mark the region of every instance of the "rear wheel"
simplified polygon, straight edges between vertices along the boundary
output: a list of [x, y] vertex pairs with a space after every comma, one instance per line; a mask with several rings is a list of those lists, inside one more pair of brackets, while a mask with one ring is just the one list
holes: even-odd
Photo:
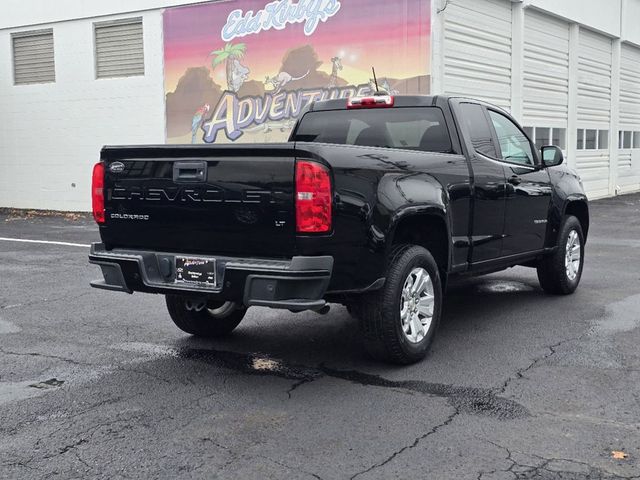
[[584, 262], [584, 237], [581, 225], [578, 219], [573, 216], [566, 216], [558, 238], [558, 246], [555, 253], [541, 260], [537, 268], [538, 278], [541, 286], [547, 293], [565, 295], [573, 293], [577, 288], [581, 278]]
[[433, 340], [441, 316], [442, 290], [438, 267], [430, 252], [420, 246], [404, 245], [396, 248], [390, 257], [385, 285], [381, 290], [365, 297], [357, 310], [360, 317], [366, 350], [375, 358], [400, 364], [408, 364], [416, 362], [425, 357]]
[[239, 308], [234, 302], [208, 302], [204, 300], [197, 300], [186, 297], [173, 295], [166, 295], [166, 302], [168, 311], [176, 326], [185, 332], [195, 336], [212, 338], [223, 336], [232, 332], [241, 322], [246, 312], [246, 308]]

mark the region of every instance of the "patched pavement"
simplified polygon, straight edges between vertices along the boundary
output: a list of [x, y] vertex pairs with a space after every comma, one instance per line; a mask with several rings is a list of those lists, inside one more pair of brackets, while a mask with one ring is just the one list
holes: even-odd
[[0, 237], [50, 241], [64, 244], [42, 244], [0, 241], [0, 478], [110, 478], [333, 479], [416, 478], [439, 479], [615, 479], [640, 477], [640, 194], [592, 202], [592, 222], [583, 281], [576, 295], [555, 298], [540, 291], [534, 269], [518, 268], [453, 285], [445, 303], [445, 317], [428, 360], [409, 367], [394, 367], [367, 360], [359, 341], [357, 325], [342, 306], [334, 306], [329, 314], [293, 313], [252, 308], [231, 338], [217, 341], [196, 340], [180, 332], [171, 322], [161, 296], [104, 292], [88, 288], [89, 281], [99, 277], [99, 269], [87, 263], [88, 244], [97, 239], [96, 228], [86, 216], [20, 218], [6, 212], [0, 215]]

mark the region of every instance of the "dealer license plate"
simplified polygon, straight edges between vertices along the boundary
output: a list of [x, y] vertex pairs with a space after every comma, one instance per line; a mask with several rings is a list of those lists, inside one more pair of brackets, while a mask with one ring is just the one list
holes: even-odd
[[184, 283], [204, 287], [215, 287], [216, 283], [216, 271], [214, 259], [207, 259], [187, 257], [176, 257], [175, 261], [176, 265], [176, 283]]

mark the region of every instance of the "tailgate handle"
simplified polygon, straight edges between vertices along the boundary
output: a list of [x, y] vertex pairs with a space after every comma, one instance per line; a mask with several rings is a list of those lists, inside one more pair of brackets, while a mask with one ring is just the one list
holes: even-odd
[[189, 161], [187, 162], [175, 162], [173, 168], [173, 181], [177, 183], [192, 183], [205, 182], [207, 177], [207, 161]]

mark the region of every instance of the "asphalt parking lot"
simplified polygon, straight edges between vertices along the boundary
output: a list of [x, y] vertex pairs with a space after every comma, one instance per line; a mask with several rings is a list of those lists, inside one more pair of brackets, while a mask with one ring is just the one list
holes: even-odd
[[[173, 326], [160, 296], [122, 294], [93, 290], [88, 284], [100, 271], [87, 263], [87, 244], [98, 239], [96, 229], [88, 217], [26, 217], [5, 212], [0, 219], [0, 317], [0, 478], [88, 478], [371, 479], [375, 478], [468, 479], [599, 479], [640, 478], [640, 194], [591, 203], [592, 224], [582, 285], [573, 297], [553, 297], [542, 294], [534, 270], [518, 268], [451, 286], [445, 305], [445, 318], [428, 360], [409, 367], [395, 367], [368, 361], [359, 342], [357, 325], [344, 308], [336, 305], [326, 316], [251, 309], [237, 331], [223, 342], [192, 339]], [[5, 238], [61, 241], [68, 245], [13, 242]]]

